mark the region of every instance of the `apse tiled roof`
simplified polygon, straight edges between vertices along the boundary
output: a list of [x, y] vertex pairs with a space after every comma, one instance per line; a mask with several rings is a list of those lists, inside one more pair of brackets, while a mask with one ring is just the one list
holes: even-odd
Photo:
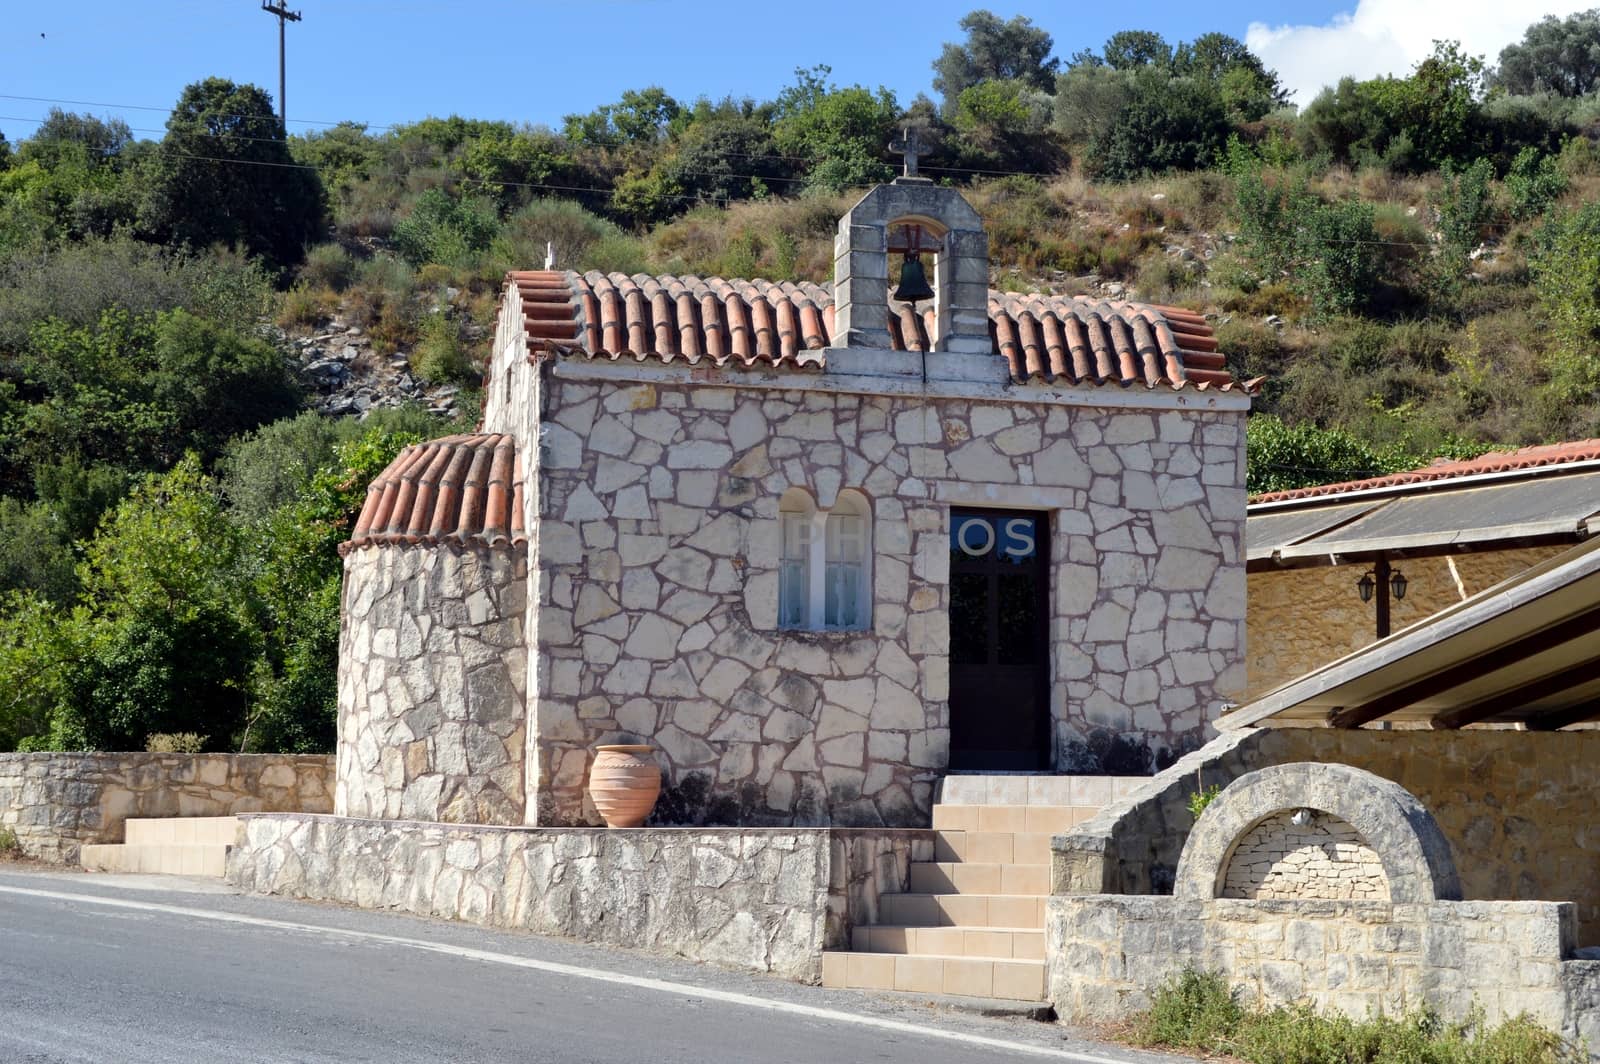
[[1456, 461], [1443, 460], [1418, 469], [1379, 477], [1261, 494], [1250, 498], [1252, 504], [1269, 503], [1343, 494], [1351, 492], [1402, 486], [1478, 475], [1536, 470], [1545, 467], [1600, 460], [1600, 438], [1558, 444], [1533, 446], [1510, 451], [1488, 453], [1472, 459]]
[[[759, 366], [821, 369], [835, 324], [831, 288], [809, 283], [563, 271], [512, 271], [507, 279], [521, 300], [530, 347], [576, 357], [749, 367]], [[1021, 295], [989, 292], [990, 329], [996, 355], [1005, 358], [1014, 381], [1254, 391], [1258, 381], [1239, 383], [1228, 371], [1212, 330], [1201, 315], [1178, 308], [1067, 296]], [[890, 304], [891, 347], [896, 350], [927, 351], [934, 315], [930, 307], [919, 314], [903, 304]]]
[[367, 497], [350, 540], [340, 547], [341, 553], [369, 545], [402, 545], [517, 546], [525, 544], [522, 473], [512, 436], [480, 433], [449, 436], [405, 448], [369, 486]]

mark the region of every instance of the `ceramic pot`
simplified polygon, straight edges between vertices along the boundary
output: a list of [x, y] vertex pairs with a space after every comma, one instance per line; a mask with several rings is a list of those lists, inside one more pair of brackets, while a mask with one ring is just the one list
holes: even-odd
[[661, 772], [650, 745], [604, 745], [596, 747], [597, 755], [590, 772], [589, 793], [592, 801], [609, 828], [633, 828], [641, 826], [655, 806], [661, 787]]

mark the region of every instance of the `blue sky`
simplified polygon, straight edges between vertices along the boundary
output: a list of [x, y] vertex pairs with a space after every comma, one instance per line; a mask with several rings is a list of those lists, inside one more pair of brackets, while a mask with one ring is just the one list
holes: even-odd
[[[734, 0], [528, 0], [515, 4], [452, 4], [399, 0], [299, 0], [305, 21], [289, 26], [289, 126], [296, 132], [345, 118], [380, 126], [446, 113], [558, 125], [562, 116], [615, 100], [624, 89], [659, 84], [679, 99], [728, 95], [769, 98], [791, 80], [794, 67], [829, 63], [835, 82], [889, 86], [904, 103], [930, 88], [930, 64], [944, 41], [959, 39], [958, 19], [984, 0], [818, 0], [780, 5]], [[183, 85], [211, 74], [259, 84], [277, 95], [277, 21], [259, 9], [258, 0], [83, 0], [48, 3], [12, 1], [0, 27], [0, 129], [13, 141], [26, 137], [55, 100], [89, 101], [66, 109], [122, 116], [144, 136], [157, 136]], [[1054, 36], [1058, 56], [1097, 45], [1118, 28], [1152, 28], [1176, 42], [1214, 29], [1252, 40], [1291, 85], [1315, 87], [1326, 70], [1379, 73], [1358, 67], [1380, 61], [1403, 70], [1428, 50], [1431, 35], [1463, 36], [1480, 50], [1497, 49], [1546, 8], [1563, 11], [1576, 3], [1533, 2], [1507, 18], [1501, 5], [1472, 25], [1480, 0], [1192, 0], [1125, 5], [1033, 0], [1023, 5], [989, 4], [1000, 15], [1026, 14]]]

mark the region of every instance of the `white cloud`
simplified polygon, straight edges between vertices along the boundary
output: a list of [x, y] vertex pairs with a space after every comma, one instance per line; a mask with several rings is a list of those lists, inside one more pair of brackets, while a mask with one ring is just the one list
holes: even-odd
[[1485, 56], [1492, 65], [1505, 45], [1520, 39], [1528, 26], [1548, 14], [1563, 16], [1592, 7], [1594, 0], [1534, 0], [1525, 7], [1491, 0], [1359, 0], [1354, 13], [1341, 13], [1326, 25], [1270, 25], [1256, 21], [1247, 28], [1246, 43], [1279, 77], [1301, 107], [1310, 102], [1323, 86], [1335, 84], [1342, 76], [1369, 78], [1388, 74], [1403, 75], [1431, 53], [1435, 39], [1460, 40], [1468, 54]]

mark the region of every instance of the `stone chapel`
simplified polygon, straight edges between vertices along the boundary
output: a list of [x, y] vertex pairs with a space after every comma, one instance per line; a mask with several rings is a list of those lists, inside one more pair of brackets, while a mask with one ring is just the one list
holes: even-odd
[[[1174, 307], [992, 291], [983, 223], [957, 191], [908, 176], [869, 191], [838, 223], [834, 284], [529, 270], [508, 275], [488, 372], [482, 430], [408, 448], [374, 483], [346, 551], [340, 666], [336, 813], [356, 817], [556, 826], [599, 823], [584, 788], [596, 744], [645, 741], [656, 747], [665, 786], [651, 824], [926, 826], [940, 777], [962, 771], [1129, 775], [1153, 771], [1196, 747], [1245, 678], [1245, 420], [1252, 388], [1232, 378], [1203, 317]], [[932, 296], [919, 307], [891, 299], [891, 263], [927, 258]]]

